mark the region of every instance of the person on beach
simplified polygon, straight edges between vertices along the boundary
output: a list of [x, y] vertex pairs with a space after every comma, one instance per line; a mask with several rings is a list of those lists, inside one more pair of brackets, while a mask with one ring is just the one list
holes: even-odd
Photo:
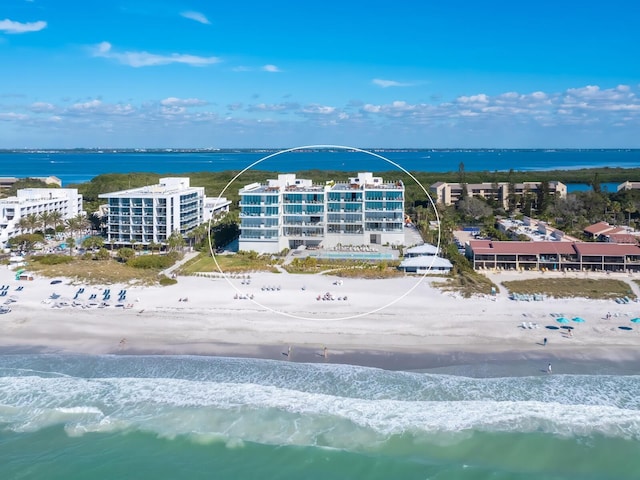
[[549, 363], [547, 368], [547, 372], [548, 374], [552, 374], [552, 368], [551, 363]]
[[326, 360], [328, 357], [328, 350], [326, 346], [324, 346], [323, 351], [323, 356]]
[[547, 345], [547, 341], [548, 341], [546, 337], [543, 339], [543, 346], [546, 346]]

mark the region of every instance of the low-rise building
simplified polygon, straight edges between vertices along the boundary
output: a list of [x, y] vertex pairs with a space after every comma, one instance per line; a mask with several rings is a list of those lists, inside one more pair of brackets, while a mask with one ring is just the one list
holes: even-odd
[[439, 252], [437, 246], [426, 243], [409, 248], [405, 252], [405, 257], [397, 268], [407, 273], [428, 274], [446, 274], [450, 272], [452, 268], [451, 262], [447, 259], [437, 256]]
[[4, 247], [9, 239], [14, 236], [25, 232], [18, 226], [21, 219], [31, 215], [39, 216], [45, 213], [59, 212], [63, 221], [84, 213], [82, 195], [78, 193], [77, 189], [47, 188], [18, 189], [16, 196], [0, 199], [0, 244]]
[[204, 202], [204, 221], [207, 222], [212, 219], [222, 216], [229, 212], [230, 208], [232, 202], [224, 197], [205, 197]]
[[[509, 207], [510, 184], [506, 182], [491, 183], [491, 182], [465, 184], [461, 183], [437, 182], [430, 186], [430, 191], [435, 197], [435, 202], [445, 205], [452, 205], [458, 202], [463, 196], [465, 192], [468, 197], [478, 197], [499, 202], [505, 209]], [[543, 182], [526, 182], [522, 183], [515, 183], [513, 194], [521, 198], [524, 194], [529, 193], [537, 195]], [[547, 183], [549, 189], [548, 194], [562, 198], [566, 198], [567, 193], [567, 189], [566, 185], [558, 181], [552, 181]]]
[[147, 245], [151, 243], [165, 244], [173, 232], [177, 232], [184, 236], [199, 225], [204, 222], [204, 206], [205, 196], [203, 187], [191, 187], [189, 177], [168, 177], [160, 179], [159, 184], [99, 195], [99, 197], [107, 199], [107, 242], [115, 246], [120, 246], [136, 244]]
[[466, 254], [475, 269], [529, 270], [612, 271], [625, 271], [636, 272], [640, 271], [640, 247], [636, 245], [595, 242], [561, 242], [547, 241], [535, 242], [476, 240], [472, 240], [468, 243]]

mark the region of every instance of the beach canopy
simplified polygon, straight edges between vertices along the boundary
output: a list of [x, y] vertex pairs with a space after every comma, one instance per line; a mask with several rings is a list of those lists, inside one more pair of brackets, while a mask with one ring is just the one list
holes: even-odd
[[640, 318], [633, 318], [632, 317], [631, 322], [636, 323], [640, 323]]
[[555, 320], [559, 323], [560, 323], [564, 324], [569, 322], [570, 321], [566, 318], [564, 317], [560, 317]]
[[572, 321], [576, 322], [577, 323], [583, 323], [586, 321], [583, 318], [579, 317], [574, 317], [573, 319], [572, 317]]

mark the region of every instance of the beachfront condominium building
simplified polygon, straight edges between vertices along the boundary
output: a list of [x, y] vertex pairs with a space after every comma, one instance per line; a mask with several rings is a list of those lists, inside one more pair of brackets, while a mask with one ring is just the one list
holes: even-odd
[[84, 214], [82, 195], [78, 193], [77, 189], [47, 188], [30, 188], [18, 190], [15, 196], [0, 199], [0, 246], [5, 247], [8, 240], [14, 236], [26, 232], [19, 228], [20, 220], [30, 215], [40, 216], [44, 213], [58, 212], [63, 220], [72, 218], [80, 214]]
[[184, 236], [204, 221], [204, 187], [190, 187], [190, 179], [185, 177], [160, 178], [159, 184], [110, 193], [102, 194], [98, 197], [107, 199], [107, 242], [115, 246], [139, 244], [146, 245], [151, 243], [164, 244], [173, 232], [177, 232]]
[[296, 178], [295, 174], [280, 174], [277, 179], [269, 179], [266, 184], [254, 183], [240, 189], [240, 217], [241, 221], [240, 250], [253, 251], [260, 253], [277, 253], [286, 248], [296, 248], [300, 246], [331, 248], [339, 245], [404, 244], [404, 186], [401, 181], [385, 182], [368, 171], [343, 182], [329, 181], [322, 185], [313, 184], [311, 180]]
[[[464, 184], [460, 183], [438, 182], [430, 186], [430, 191], [435, 197], [436, 204], [451, 205], [457, 203], [463, 196], [463, 192], [466, 188], [466, 193], [468, 197], [479, 197], [499, 202], [506, 210], [509, 206], [510, 184], [507, 182], [501, 182], [493, 183], [489, 182], [473, 184], [475, 183]], [[513, 193], [517, 199], [528, 193], [537, 195], [544, 182], [526, 182], [513, 184]], [[552, 181], [548, 183], [548, 194], [556, 196], [560, 198], [566, 198], [567, 193], [567, 189], [566, 185], [558, 181]]]

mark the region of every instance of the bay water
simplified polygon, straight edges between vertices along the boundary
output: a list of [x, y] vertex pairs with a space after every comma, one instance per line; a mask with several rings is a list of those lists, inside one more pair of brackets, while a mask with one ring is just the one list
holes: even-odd
[[[313, 169], [359, 172], [364, 171], [395, 171], [398, 165], [409, 171], [419, 171], [444, 172], [457, 171], [462, 163], [466, 171], [507, 171], [511, 169], [521, 171], [560, 170], [602, 167], [640, 168], [640, 150], [388, 150], [370, 150], [376, 155], [332, 149], [312, 151], [308, 150], [285, 153], [271, 157], [256, 165], [257, 169], [284, 172]], [[53, 175], [60, 178], [65, 186], [89, 181], [98, 174], [111, 173], [151, 172], [170, 175], [206, 171], [215, 172], [229, 170], [239, 171], [273, 154], [273, 151], [171, 152], [47, 151], [0, 152], [0, 176], [28, 177]], [[388, 162], [374, 155], [384, 157]]]

